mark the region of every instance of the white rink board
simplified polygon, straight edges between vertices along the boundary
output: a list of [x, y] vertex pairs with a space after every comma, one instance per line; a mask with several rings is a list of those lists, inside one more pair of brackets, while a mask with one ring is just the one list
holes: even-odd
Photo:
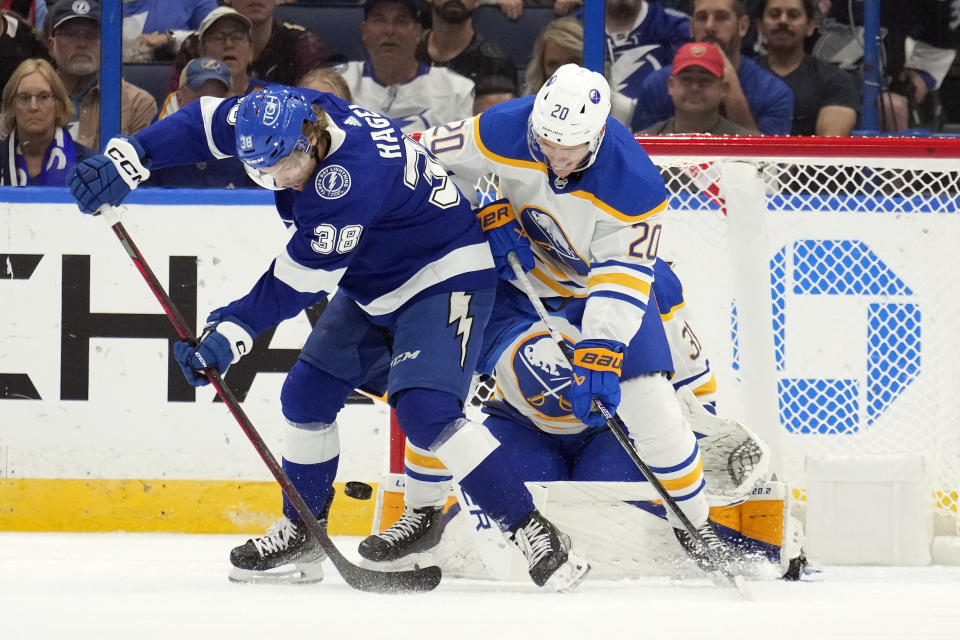
[[[61, 372], [61, 339], [63, 256], [89, 256], [90, 314], [162, 314], [161, 308], [112, 231], [102, 220], [80, 215], [73, 204], [0, 202], [0, 254], [43, 255], [30, 277], [0, 280], [0, 374], [26, 374], [42, 400], [0, 398], [0, 478], [152, 478], [228, 480], [265, 480], [271, 477], [244, 434], [209, 387], [197, 391], [195, 402], [167, 402], [167, 343], [163, 338], [91, 338], [89, 345], [89, 381], [86, 400], [61, 399], [61, 375], [72, 376], [72, 371]], [[169, 286], [169, 256], [197, 256], [197, 330], [209, 311], [246, 293], [286, 242], [287, 232], [272, 206], [150, 205], [130, 205], [121, 220], [162, 284]], [[388, 408], [380, 402], [348, 405], [340, 420], [342, 478], [377, 480], [386, 468]], [[284, 424], [278, 405], [283, 373], [258, 373], [242, 406], [276, 455]], [[299, 349], [309, 332], [309, 322], [304, 314], [281, 325], [269, 346], [273, 349]]]

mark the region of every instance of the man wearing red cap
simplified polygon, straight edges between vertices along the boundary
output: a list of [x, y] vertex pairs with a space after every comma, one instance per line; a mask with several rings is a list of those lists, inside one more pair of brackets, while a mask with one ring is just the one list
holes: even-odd
[[685, 45], [679, 49], [673, 61], [672, 72], [667, 81], [667, 88], [674, 105], [674, 116], [657, 123], [639, 132], [647, 135], [685, 133], [728, 135], [758, 135], [759, 131], [740, 126], [721, 116], [719, 109], [729, 90], [729, 84], [724, 78], [724, 62], [722, 54], [714, 45], [702, 42], [694, 42]]

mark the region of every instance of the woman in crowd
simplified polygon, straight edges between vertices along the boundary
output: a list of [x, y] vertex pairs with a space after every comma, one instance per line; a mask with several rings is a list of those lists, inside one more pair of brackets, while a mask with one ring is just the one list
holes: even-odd
[[5, 137], [0, 143], [0, 185], [27, 186], [64, 186], [67, 173], [79, 161], [94, 154], [92, 150], [74, 142], [65, 127], [69, 123], [73, 107], [64, 87], [51, 65], [43, 59], [32, 58], [24, 61], [18, 66], [3, 89], [0, 130]]

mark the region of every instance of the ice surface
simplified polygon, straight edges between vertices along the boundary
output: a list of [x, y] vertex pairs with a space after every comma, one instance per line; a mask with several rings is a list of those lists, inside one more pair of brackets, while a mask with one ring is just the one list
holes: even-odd
[[[858, 568], [826, 567], [819, 582], [750, 582], [755, 601], [743, 601], [732, 588], [717, 588], [707, 579], [679, 581], [660, 578], [623, 581], [586, 581], [575, 593], [546, 594], [530, 583], [500, 583], [445, 579], [434, 593], [402, 596], [372, 595], [351, 590], [329, 565], [325, 582], [313, 585], [238, 585], [227, 582], [227, 550], [245, 539], [238, 536], [148, 534], [0, 533], [0, 640], [89, 639], [229, 640], [299, 638], [355, 640], [401, 638], [465, 640], [654, 639], [740, 640], [938, 638], [960, 639], [960, 567]], [[338, 546], [355, 559], [357, 538], [337, 538]]]

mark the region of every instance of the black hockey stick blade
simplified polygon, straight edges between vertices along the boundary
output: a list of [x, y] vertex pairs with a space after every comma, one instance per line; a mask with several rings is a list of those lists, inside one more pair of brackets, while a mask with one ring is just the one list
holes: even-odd
[[389, 594], [415, 593], [431, 591], [439, 585], [442, 577], [441, 569], [437, 566], [418, 567], [410, 570], [396, 571], [380, 571], [366, 568], [353, 564], [340, 551], [324, 532], [319, 539], [322, 546], [344, 580], [352, 587], [360, 591]]

